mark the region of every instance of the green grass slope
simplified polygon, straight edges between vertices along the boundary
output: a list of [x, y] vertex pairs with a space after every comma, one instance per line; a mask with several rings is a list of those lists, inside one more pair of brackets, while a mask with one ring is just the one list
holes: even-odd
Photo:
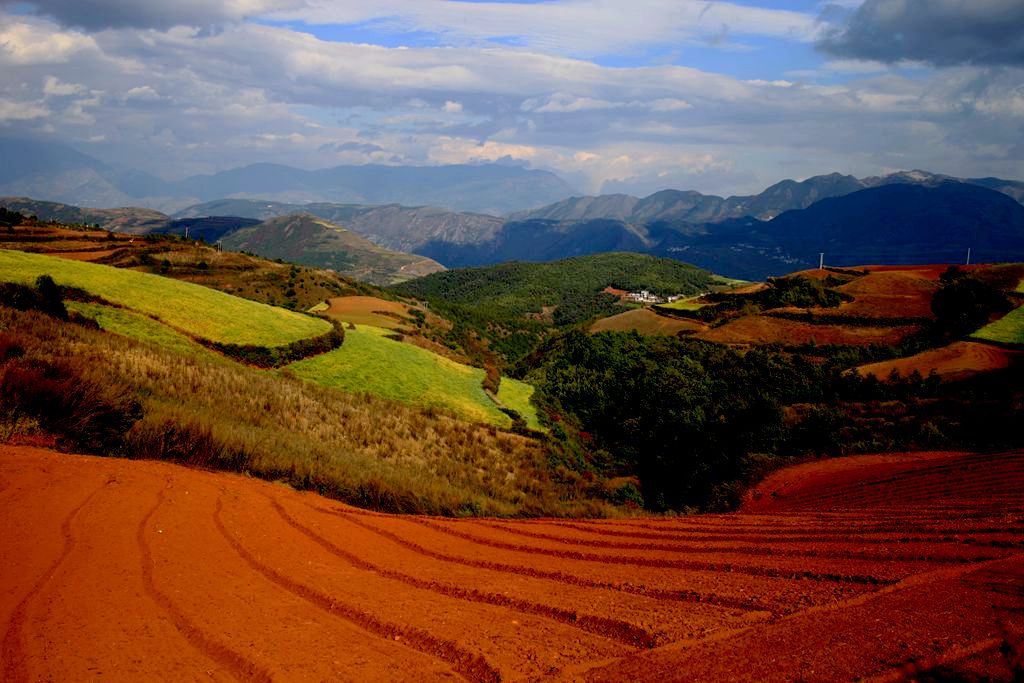
[[31, 284], [39, 275], [48, 274], [59, 284], [81, 289], [124, 307], [153, 318], [184, 333], [215, 342], [273, 347], [324, 334], [330, 331], [330, 323], [298, 313], [235, 297], [216, 290], [160, 276], [94, 264], [14, 251], [0, 250], [0, 280]]
[[96, 322], [103, 331], [111, 332], [128, 338], [155, 344], [166, 350], [190, 356], [202, 356], [210, 360], [224, 362], [223, 357], [192, 340], [187, 336], [147, 316], [124, 309], [93, 303], [70, 301], [65, 303], [68, 310], [77, 312]]
[[1011, 311], [1002, 318], [982, 328], [973, 334], [972, 337], [982, 340], [1008, 344], [1024, 344], [1024, 306]]
[[[347, 329], [344, 345], [339, 349], [286, 366], [302, 379], [349, 392], [362, 392], [422, 407], [430, 407], [448, 410], [465, 419], [503, 427], [511, 426], [511, 421], [487, 396], [482, 387], [484, 370], [460, 364], [421, 348], [386, 338], [390, 331], [370, 326], [360, 326], [356, 329]], [[510, 379], [502, 379], [499, 399], [509, 407], [519, 411], [531, 426], [538, 426], [535, 410], [528, 402], [533, 387]]]

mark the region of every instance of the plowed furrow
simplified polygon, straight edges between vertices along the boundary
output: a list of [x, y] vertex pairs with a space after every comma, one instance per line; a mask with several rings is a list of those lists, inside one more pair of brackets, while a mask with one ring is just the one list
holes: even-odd
[[27, 660], [23, 641], [29, 607], [34, 599], [40, 594], [75, 548], [77, 542], [72, 532], [72, 526], [79, 513], [87, 505], [106, 487], [105, 483], [90, 493], [64, 517], [60, 527], [62, 545], [58, 555], [33, 584], [27, 593], [14, 609], [7, 626], [0, 650], [0, 658], [2, 662], [3, 680], [18, 681], [29, 679], [29, 664]]
[[[771, 616], [767, 611], [749, 611], [712, 604], [706, 600], [684, 604], [678, 599], [660, 600], [634, 593], [626, 593], [608, 588], [564, 582], [448, 561], [425, 555], [371, 529], [335, 514], [319, 514], [314, 533], [336, 546], [334, 538], [345, 538], [351, 548], [358, 548], [360, 558], [372, 558], [374, 566], [390, 568], [404, 575], [412, 575], [433, 585], [454, 586], [461, 590], [498, 596], [500, 601], [522, 601], [542, 608], [553, 607], [569, 616], [576, 614], [581, 621], [593, 614], [605, 615], [614, 633], [623, 624], [646, 635], [634, 640], [639, 646], [650, 637], [657, 643], [751, 623]], [[318, 506], [304, 505], [297, 513], [312, 511], [327, 512]], [[595, 623], [594, 632], [604, 633], [604, 626]], [[633, 636], [623, 634], [623, 642], [634, 642]]]
[[320, 545], [334, 555], [359, 568], [375, 572], [383, 577], [401, 582], [412, 587], [437, 593], [446, 597], [502, 607], [525, 614], [540, 616], [637, 647], [652, 647], [657, 644], [655, 635], [622, 621], [589, 615], [524, 600], [512, 598], [506, 595], [466, 588], [449, 583], [426, 580], [367, 561], [356, 555], [347, 551], [297, 520], [284, 509], [278, 501], [271, 500], [274, 509], [290, 526]]
[[[988, 646], [986, 642], [1001, 635], [999, 625], [1003, 607], [994, 607], [986, 592], [973, 589], [962, 579], [970, 574], [970, 566], [913, 578], [872, 595], [867, 595], [830, 607], [809, 610], [727, 639], [679, 648], [669, 647], [634, 656], [614, 664], [593, 670], [580, 677], [593, 681], [673, 678], [675, 672], [685, 671], [690, 680], [798, 681], [853, 680], [888, 674], [907, 663], [909, 653], [917, 653], [921, 659], [955, 650]], [[1023, 571], [1020, 555], [1000, 562], [1018, 572]]]
[[203, 630], [180, 609], [154, 578], [155, 563], [148, 539], [149, 535], [154, 531], [150, 525], [151, 520], [165, 500], [165, 490], [161, 488], [156, 501], [137, 528], [137, 540], [142, 559], [142, 577], [146, 593], [168, 616], [179, 633], [194, 647], [235, 674], [240, 680], [264, 681], [268, 682], [274, 680], [269, 671], [216, 639], [211, 633]]
[[384, 639], [402, 643], [413, 649], [446, 662], [457, 672], [469, 681], [499, 681], [502, 677], [484, 659], [461, 648], [452, 642], [437, 638], [425, 631], [405, 626], [383, 622], [371, 614], [355, 608], [330, 595], [294, 580], [261, 561], [244, 547], [225, 527], [222, 520], [222, 503], [218, 497], [216, 513], [214, 517], [217, 527], [229, 544], [249, 566], [279, 586], [323, 610], [348, 621]]
[[[621, 550], [646, 553], [685, 554], [706, 554], [710, 552], [768, 557], [805, 557], [839, 559], [852, 559], [883, 562], [975, 562], [1005, 556], [1006, 552], [985, 551], [978, 545], [960, 547], [955, 543], [940, 544], [928, 541], [915, 542], [907, 539], [897, 542], [877, 540], [873, 542], [859, 538], [852, 542], [849, 537], [835, 536], [829, 539], [801, 539], [802, 543], [774, 539], [771, 544], [763, 541], [711, 540], [669, 543], [636, 543], [575, 538], [531, 532], [516, 528], [505, 528], [497, 524], [482, 525], [489, 531], [502, 534], [507, 538], [523, 537], [560, 546]], [[890, 548], [875, 547], [884, 543]], [[820, 547], [809, 547], [812, 543]]]
[[[690, 560], [648, 557], [650, 552], [640, 555], [626, 555], [622, 552], [602, 554], [566, 550], [562, 549], [512, 543], [479, 536], [457, 530], [451, 526], [424, 519], [414, 519], [416, 523], [477, 545], [531, 555], [545, 555], [565, 560], [641, 567], [704, 571], [799, 579], [880, 585], [890, 583], [913, 572], [914, 568], [899, 568], [891, 566], [899, 563], [885, 563], [884, 572], [880, 562], [849, 560], [844, 563], [859, 568], [878, 569], [871, 573], [846, 572], [832, 568], [826, 560], [819, 569], [805, 569], [807, 557], [789, 562], [787, 558], [776, 557], [771, 564], [758, 562], [756, 558], [731, 561], [721, 561], [711, 558], [704, 560]], [[715, 553], [720, 556], [726, 553]]]
[[[582, 546], [633, 549], [647, 546], [646, 541], [652, 541], [651, 546], [658, 547], [662, 544], [707, 544], [702, 547], [728, 550], [728, 544], [747, 544], [760, 547], [772, 547], [778, 544], [872, 544], [899, 547], [909, 544], [927, 544], [934, 546], [941, 544], [968, 544], [977, 546], [1010, 547], [1024, 541], [1024, 528], [982, 528], [978, 531], [971, 529], [938, 529], [931, 535], [921, 528], [913, 535], [879, 532], [876, 537], [869, 534], [877, 532], [856, 532], [855, 541], [851, 541], [851, 533], [832, 533], [808, 532], [774, 536], [768, 539], [757, 533], [742, 533], [692, 534], [688, 535], [668, 534], [616, 533], [608, 536], [589, 530], [573, 532], [555, 526], [535, 527], [545, 532], [531, 531], [520, 526], [506, 526], [498, 522], [480, 522], [485, 526], [518, 536], [555, 541]], [[605, 537], [624, 540], [606, 541]]]
[[[833, 582], [819, 578], [814, 579], [707, 571], [682, 571], [672, 568], [647, 569], [615, 563], [583, 562], [568, 564], [558, 557], [539, 555], [532, 556], [514, 552], [491, 551], [466, 555], [466, 548], [447, 542], [444, 535], [427, 539], [423, 533], [409, 530], [398, 533], [368, 523], [365, 519], [351, 519], [355, 523], [367, 526], [383, 536], [425, 556], [461, 565], [504, 572], [509, 574], [542, 578], [578, 586], [611, 589], [658, 599], [712, 604], [754, 611], [766, 611], [787, 613], [808, 606], [875, 589], [875, 584], [866, 583]], [[392, 519], [375, 521], [410, 525], [418, 526], [415, 520]], [[340, 510], [324, 510], [329, 513], [344, 516]], [[422, 542], [412, 541], [410, 537], [415, 537]]]

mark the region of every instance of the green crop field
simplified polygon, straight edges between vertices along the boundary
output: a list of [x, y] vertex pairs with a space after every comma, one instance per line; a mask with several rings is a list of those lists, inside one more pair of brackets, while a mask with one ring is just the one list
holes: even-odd
[[154, 343], [165, 349], [188, 355], [202, 355], [212, 360], [223, 361], [223, 357], [193, 341], [185, 335], [148, 317], [131, 311], [93, 303], [67, 302], [66, 307], [96, 321], [102, 330], [118, 334], [133, 339]]
[[509, 378], [501, 378], [498, 394], [498, 399], [507, 407], [517, 411], [526, 421], [528, 427], [535, 430], [542, 430], [535, 407], [529, 402], [534, 392], [534, 387], [530, 384]]
[[78, 288], [135, 311], [155, 318], [168, 325], [191, 335], [217, 342], [274, 347], [326, 333], [331, 329], [328, 322], [308, 316], [244, 299], [201, 286], [164, 277], [101, 265], [15, 251], [0, 250], [0, 279], [13, 282], [32, 283], [39, 275], [48, 274], [59, 284]]
[[671, 303], [661, 304], [657, 305], [662, 308], [681, 310], [689, 310], [687, 311], [698, 310], [706, 306], [708, 304], [697, 302], [696, 299], [700, 297], [689, 297], [691, 298], [681, 299]]
[[1015, 309], [999, 320], [984, 327], [973, 334], [974, 338], [1002, 343], [1019, 344], [1024, 344], [1024, 307]]
[[[347, 330], [342, 348], [286, 366], [300, 378], [349, 392], [362, 392], [419, 406], [446, 409], [467, 420], [507, 427], [512, 422], [487, 396], [481, 387], [485, 371], [460, 364], [421, 348], [386, 338], [390, 331], [370, 326], [361, 326]], [[533, 387], [503, 378], [499, 397], [505, 404], [521, 413], [531, 426], [538, 426], [536, 414], [528, 402]]]

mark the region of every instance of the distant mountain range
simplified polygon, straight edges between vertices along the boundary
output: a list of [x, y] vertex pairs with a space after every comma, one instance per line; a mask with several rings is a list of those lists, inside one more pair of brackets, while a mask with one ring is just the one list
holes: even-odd
[[512, 213], [508, 220], [520, 222], [536, 219], [563, 221], [577, 221], [607, 219], [640, 225], [660, 223], [678, 226], [720, 222], [727, 219], [749, 216], [768, 221], [787, 210], [806, 208], [823, 199], [846, 195], [860, 190], [892, 184], [909, 184], [933, 187], [951, 181], [981, 186], [1006, 194], [1019, 202], [1024, 202], [1024, 182], [994, 178], [959, 178], [922, 171], [907, 171], [862, 179], [837, 173], [811, 177], [803, 181], [784, 180], [771, 186], [758, 195], [722, 197], [702, 194], [695, 191], [664, 190], [642, 199], [628, 195], [610, 195], [573, 197], [541, 208]]
[[574, 189], [554, 173], [498, 164], [431, 166], [343, 166], [309, 171], [277, 164], [263, 163], [169, 182], [144, 172], [116, 168], [61, 143], [0, 138], [0, 158], [11, 161], [0, 170], [0, 195], [24, 196], [87, 207], [139, 206], [172, 212], [197, 203], [235, 197], [297, 203], [320, 202], [427, 205], [498, 215], [551, 203], [572, 194]]
[[969, 247], [975, 261], [1024, 260], [1024, 182], [992, 178], [958, 179], [917, 170], [864, 179], [836, 174], [779, 182], [758, 195], [723, 198], [691, 191], [664, 190], [645, 198], [617, 195], [572, 198], [502, 219], [491, 215], [395, 204], [372, 206], [323, 202], [300, 204], [251, 199], [221, 199], [189, 207], [170, 217], [143, 210], [125, 209], [103, 211], [55, 205], [24, 199], [0, 200], [0, 204], [46, 217], [51, 210], [65, 219], [78, 211], [82, 221], [131, 232], [185, 232], [275, 258], [287, 258], [311, 265], [323, 265], [327, 246], [310, 247], [319, 261], [302, 260], [291, 244], [290, 256], [238, 246], [232, 238], [236, 230], [251, 229], [257, 221], [303, 213], [345, 228], [384, 249], [415, 254], [451, 268], [515, 261], [542, 262], [604, 252], [636, 252], [679, 259], [727, 276], [758, 279], [816, 265], [821, 251], [830, 265], [879, 263], [962, 262]]

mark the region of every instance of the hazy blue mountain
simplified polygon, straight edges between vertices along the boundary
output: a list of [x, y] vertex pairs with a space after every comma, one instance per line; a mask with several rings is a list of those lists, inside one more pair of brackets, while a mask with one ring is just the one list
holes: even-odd
[[498, 215], [552, 203], [574, 193], [571, 186], [551, 172], [498, 164], [434, 166], [341, 166], [310, 171], [272, 163], [261, 163], [171, 182], [143, 172], [116, 168], [63, 144], [38, 140], [0, 138], [0, 157], [6, 161], [0, 173], [0, 195], [15, 195], [90, 207], [138, 205], [171, 212], [196, 203], [229, 197], [261, 199], [291, 203], [322, 202], [344, 203], [426, 205]]
[[811, 177], [803, 181], [783, 180], [754, 195], [723, 198], [694, 191], [664, 190], [643, 198], [620, 194], [612, 195], [574, 197], [540, 208], [511, 214], [510, 220], [522, 221], [536, 219], [567, 221], [578, 220], [609, 219], [650, 226], [655, 223], [675, 225], [712, 223], [747, 216], [769, 220], [789, 210], [806, 208], [818, 201], [878, 186], [893, 184], [909, 184], [933, 186], [952, 181], [981, 186], [1004, 193], [1018, 201], [1024, 201], [1024, 182], [994, 178], [963, 179], [920, 171], [908, 171], [861, 179], [837, 173]]
[[759, 279], [817, 265], [821, 252], [829, 265], [964, 263], [969, 247], [974, 262], [1015, 261], [1024, 260], [1024, 207], [1003, 193], [963, 182], [944, 182], [934, 185], [889, 184], [819, 201], [807, 208], [785, 212], [772, 221], [762, 221], [748, 217], [710, 226], [705, 235], [663, 239], [651, 253], [677, 258], [730, 276]]
[[537, 219], [507, 222], [492, 241], [474, 245], [427, 244], [419, 252], [451, 267], [493, 264], [509, 260], [542, 261], [607, 251], [631, 251], [675, 258], [724, 275], [757, 280], [817, 265], [820, 251], [830, 265], [859, 265], [875, 263], [962, 263], [970, 247], [974, 261], [1024, 260], [1024, 207], [1005, 194], [962, 182], [943, 182], [936, 185], [888, 184], [818, 201], [805, 208], [786, 211], [769, 222], [748, 216], [680, 228], [667, 221], [644, 226], [610, 219], [567, 221]]

